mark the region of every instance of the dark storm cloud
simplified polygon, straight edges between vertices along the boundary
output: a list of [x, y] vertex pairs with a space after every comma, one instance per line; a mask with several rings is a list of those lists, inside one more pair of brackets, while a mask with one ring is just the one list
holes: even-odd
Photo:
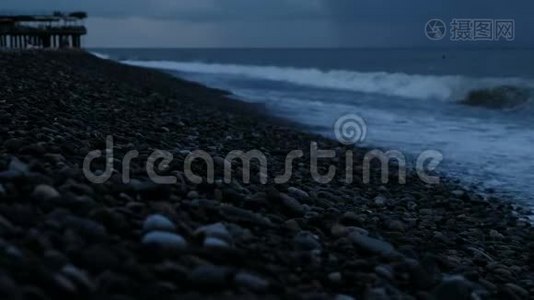
[[422, 33], [424, 24], [431, 18], [439, 18], [448, 23], [455, 18], [515, 19], [516, 25], [516, 41], [505, 45], [524, 46], [534, 46], [534, 2], [526, 0], [437, 0], [433, 1], [423, 0], [400, 1], [388, 0], [325, 0], [323, 2], [327, 18], [331, 21], [335, 28], [334, 33], [343, 46], [365, 46], [369, 44], [380, 46], [400, 46], [404, 47], [415, 46], [472, 46], [473, 44], [465, 43], [460, 45], [445, 39], [439, 43], [430, 42]]
[[[459, 0], [415, 0], [405, 1], [383, 0], [323, 0], [324, 6], [329, 12], [329, 17], [333, 19], [342, 20], [352, 20], [359, 18], [389, 17], [407, 19], [434, 15], [460, 18], [465, 17], [479, 17], [483, 16], [496, 18], [501, 17], [526, 16], [534, 12], [534, 5], [532, 1], [524, 0]], [[388, 19], [381, 19], [387, 23]]]
[[213, 21], [228, 19], [285, 19], [328, 18], [336, 21], [381, 18], [383, 22], [388, 22], [390, 17], [402, 19], [406, 19], [436, 15], [460, 17], [471, 16], [481, 16], [496, 17], [506, 15], [513, 15], [527, 16], [534, 14], [534, 3], [529, 0], [506, 1], [502, 0], [437, 0], [433, 1], [423, 0], [400, 1], [396, 0], [44, 0], [2, 0], [1, 10], [8, 11], [23, 11], [34, 12], [56, 10], [86, 10], [93, 16], [100, 17], [118, 18], [122, 17], [165, 18], [186, 20]]
[[46, 11], [53, 10], [81, 10], [88, 11], [91, 16], [115, 18], [136, 17], [163, 19], [175, 19], [195, 21], [213, 21], [233, 19], [276, 19], [299, 18], [316, 18], [320, 13], [316, 4], [320, 2], [316, 0], [190, 0], [85, 0], [50, 0], [46, 1], [40, 0], [3, 0], [2, 6], [7, 10]]
[[[517, 39], [521, 45], [534, 45], [534, 2], [530, 0], [412, 0], [408, 1], [392, 0], [23, 0], [2, 0], [1, 11], [49, 12], [55, 10], [69, 11], [82, 10], [89, 12], [90, 44], [111, 44], [116, 39], [111, 34], [124, 37], [131, 34], [131, 41], [128, 45], [142, 46], [144, 42], [151, 45], [168, 46], [176, 45], [193, 46], [199, 45], [226, 46], [340, 46], [344, 47], [363, 46], [432, 46], [421, 31], [429, 18], [441, 18], [449, 22], [452, 18], [512, 18], [516, 20]], [[136, 27], [137, 42], [135, 35], [127, 31]]]

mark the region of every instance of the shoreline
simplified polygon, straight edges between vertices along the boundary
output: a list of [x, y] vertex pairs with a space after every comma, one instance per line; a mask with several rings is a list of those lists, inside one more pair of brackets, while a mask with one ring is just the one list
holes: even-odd
[[[527, 211], [531, 211], [525, 215], [534, 222], [534, 204], [528, 202], [529, 197], [528, 193], [523, 190], [505, 190], [487, 186], [481, 186], [485, 183], [481, 180], [475, 181], [465, 181], [461, 176], [452, 176], [447, 170], [443, 170], [435, 174], [447, 185], [451, 185], [451, 189], [457, 189], [466, 190], [479, 195], [485, 198], [501, 199], [503, 201], [522, 206]], [[233, 104], [236, 101], [243, 105], [251, 107], [253, 113], [258, 118], [268, 118], [269, 122], [295, 130], [311, 136], [316, 136], [336, 142], [336, 139], [330, 134], [322, 134], [316, 131], [313, 125], [304, 125], [285, 117], [277, 116], [265, 111], [265, 103], [248, 102], [244, 99], [240, 99], [230, 91], [221, 89], [224, 95], [225, 103]], [[213, 87], [207, 86], [203, 83], [183, 78], [176, 74], [176, 71], [154, 67], [149, 67], [137, 66], [133, 64], [126, 63], [125, 65], [161, 72], [169, 75], [175, 78], [204, 86], [210, 89], [219, 89]], [[357, 148], [364, 152], [375, 150], [386, 152], [391, 149], [383, 146], [365, 145], [366, 146], [358, 145]], [[114, 59], [98, 52], [90, 52], [89, 53], [99, 58], [123, 64], [122, 62]], [[405, 157], [415, 161], [416, 153], [411, 153]], [[409, 166], [408, 169], [413, 169], [413, 166]]]
[[[292, 122], [265, 115], [260, 106], [230, 99], [227, 92], [210, 88], [158, 71], [123, 65], [80, 52], [25, 51], [21, 52], [0, 52], [0, 75], [4, 88], [0, 93], [3, 126], [0, 162], [0, 249], [0, 263], [14, 296], [29, 286], [49, 297], [78, 297], [97, 300], [99, 296], [123, 295], [128, 298], [187, 296], [194, 298], [205, 295], [299, 297], [321, 296], [329, 299], [341, 295], [371, 299], [385, 295], [390, 298], [469, 299], [471, 292], [490, 298], [525, 299], [534, 292], [534, 229], [523, 217], [527, 210], [501, 199], [487, 199], [448, 182], [429, 187], [408, 176], [406, 185], [377, 183], [378, 167], [373, 167], [372, 184], [364, 185], [358, 177], [350, 186], [335, 180], [325, 185], [311, 181], [305, 158], [288, 184], [259, 184], [257, 165], [251, 166], [255, 173], [250, 184], [235, 183], [195, 184], [188, 182], [165, 186], [150, 184], [142, 164], [154, 149], [169, 150], [176, 156], [166, 173], [180, 172], [187, 152], [202, 149], [219, 158], [236, 149], [263, 149], [277, 172], [284, 169], [284, 156], [292, 149], [309, 149], [310, 140], [318, 142], [322, 149], [349, 149], [318, 135], [299, 132]], [[106, 135], [113, 135], [117, 154], [122, 155], [133, 148], [141, 153], [133, 163], [131, 177], [136, 180], [124, 185], [120, 181], [120, 165], [116, 162], [114, 175], [105, 184], [92, 184], [83, 177], [81, 167], [87, 152], [104, 148]], [[155, 214], [167, 220], [151, 225], [149, 217]], [[329, 162], [318, 165], [322, 173], [328, 169]], [[367, 149], [357, 148], [354, 153], [361, 156]], [[17, 259], [12, 265], [1, 258]], [[221, 178], [221, 171], [216, 169], [215, 178]]]

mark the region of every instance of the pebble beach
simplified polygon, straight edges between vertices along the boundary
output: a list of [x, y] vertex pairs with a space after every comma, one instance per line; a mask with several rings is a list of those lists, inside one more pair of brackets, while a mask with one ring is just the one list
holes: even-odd
[[[380, 183], [380, 166], [372, 165], [370, 183], [363, 183], [361, 159], [355, 160], [353, 182], [347, 183], [340, 176], [327, 183], [317, 183], [310, 174], [310, 142], [342, 154], [350, 149], [360, 159], [369, 149], [350, 148], [330, 139], [303, 132], [296, 125], [266, 115], [262, 105], [234, 101], [227, 92], [179, 79], [162, 72], [119, 64], [81, 51], [27, 51], [0, 51], [0, 299], [258, 299], [530, 299], [534, 293], [534, 229], [528, 219], [529, 210], [506, 199], [480, 195], [444, 179], [438, 184], [425, 184], [409, 169], [405, 184], [399, 184], [394, 173], [387, 184]], [[251, 161], [251, 180], [246, 184], [238, 175], [229, 184], [222, 180], [226, 154], [234, 150], [246, 151], [259, 149], [269, 161], [268, 174], [264, 174], [256, 161]], [[113, 136], [113, 168], [110, 178], [102, 183], [91, 182], [81, 169], [89, 152], [105, 149], [108, 136]], [[203, 150], [213, 158], [215, 182], [194, 183], [184, 177], [184, 162], [192, 151]], [[178, 179], [172, 184], [155, 184], [145, 171], [151, 153], [159, 149], [172, 153], [173, 159], [159, 174]], [[295, 161], [291, 180], [278, 184], [270, 180], [284, 171], [286, 154], [301, 148], [305, 156]], [[129, 183], [123, 181], [122, 157], [134, 149], [139, 155], [131, 161]], [[332, 164], [343, 170], [344, 159], [321, 160], [318, 169], [324, 175]], [[206, 166], [194, 165], [195, 173], [206, 180]], [[105, 169], [106, 160], [94, 160], [93, 170]], [[237, 163], [233, 168], [237, 175], [243, 170]], [[265, 183], [260, 179], [266, 175], [271, 178]]]

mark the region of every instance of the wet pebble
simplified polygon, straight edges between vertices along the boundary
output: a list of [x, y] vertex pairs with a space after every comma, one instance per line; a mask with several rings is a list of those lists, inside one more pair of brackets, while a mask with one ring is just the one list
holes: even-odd
[[341, 283], [343, 278], [342, 279], [342, 274], [339, 272], [333, 272], [328, 274], [328, 280], [333, 283], [335, 284], [339, 284]]
[[214, 237], [206, 237], [204, 240], [203, 245], [204, 247], [211, 248], [227, 248], [231, 246], [224, 240]]
[[143, 231], [145, 232], [156, 231], [167, 231], [171, 232], [175, 230], [175, 226], [173, 222], [166, 217], [162, 215], [158, 214], [153, 214], [155, 215], [151, 215], [146, 218], [143, 224]]
[[474, 284], [468, 280], [461, 276], [449, 276], [451, 277], [444, 278], [440, 284], [432, 291], [432, 295], [435, 300], [447, 300], [451, 299], [464, 300], [462, 299], [469, 300], [473, 299], [471, 294], [474, 292], [475, 288]]
[[506, 284], [505, 285], [506, 289], [507, 289], [517, 296], [518, 296], [518, 298], [524, 299], [528, 298], [529, 294], [529, 292], [521, 287], [513, 283], [508, 283]]
[[221, 267], [212, 265], [204, 265], [196, 267], [190, 274], [189, 279], [192, 284], [204, 290], [217, 290], [227, 288], [229, 287], [229, 281], [232, 275], [231, 269], [225, 267]]
[[62, 268], [62, 273], [78, 286], [79, 288], [90, 292], [94, 290], [95, 289], [95, 285], [94, 284], [89, 278], [87, 274], [79, 269], [73, 265], [67, 265]]
[[362, 250], [373, 254], [388, 255], [393, 254], [395, 250], [393, 246], [390, 243], [380, 240], [358, 233], [350, 233], [349, 238], [356, 246]]
[[254, 291], [258, 291], [258, 292], [266, 290], [269, 286], [269, 282], [266, 280], [260, 277], [250, 273], [244, 272], [240, 272], [235, 276], [234, 280], [235, 284], [240, 287], [248, 289]]
[[282, 205], [286, 208], [288, 212], [296, 216], [301, 216], [305, 214], [306, 210], [299, 201], [292, 197], [286, 194], [282, 193], [281, 192], [280, 197], [280, 198]]
[[196, 229], [194, 233], [196, 235], [202, 235], [206, 238], [204, 239], [211, 238], [212, 238], [228, 242], [232, 242], [232, 236], [223, 223], [213, 223], [215, 224], [210, 224], [202, 226]]
[[504, 238], [504, 235], [499, 232], [496, 230], [493, 229], [489, 231], [489, 234], [490, 238], [497, 240], [500, 240]]
[[164, 248], [181, 250], [187, 248], [187, 243], [184, 238], [180, 235], [168, 232], [158, 231], [153, 231], [144, 235], [142, 242], [144, 245], [151, 246], [155, 246]]
[[35, 199], [42, 200], [48, 200], [60, 197], [60, 193], [53, 187], [49, 185], [41, 184], [42, 185], [37, 185], [34, 189], [32, 195]]
[[387, 202], [387, 198], [381, 195], [378, 196], [373, 199], [373, 201], [374, 205], [379, 206], [384, 206]]
[[191, 199], [195, 199], [199, 198], [199, 193], [196, 191], [190, 191], [189, 193], [188, 191], [187, 198]]
[[293, 239], [296, 249], [304, 251], [309, 251], [314, 250], [321, 249], [321, 244], [318, 240], [312, 233], [303, 231], [303, 232], [298, 233]]
[[288, 193], [293, 196], [304, 199], [309, 198], [309, 194], [301, 189], [300, 189], [296, 187], [289, 187], [288, 189]]

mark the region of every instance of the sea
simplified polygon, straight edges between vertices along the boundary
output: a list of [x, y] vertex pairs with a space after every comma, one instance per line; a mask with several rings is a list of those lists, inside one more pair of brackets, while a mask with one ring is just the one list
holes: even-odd
[[[179, 77], [213, 87], [230, 91], [237, 100], [263, 104], [268, 113], [300, 124], [304, 130], [335, 138], [338, 121], [346, 116], [358, 116], [360, 132], [365, 133], [357, 142], [366, 147], [400, 151], [412, 162], [428, 149], [442, 154], [442, 160], [435, 170], [450, 180], [488, 195], [494, 194], [532, 205], [534, 199], [534, 49], [274, 49], [189, 49], [89, 49], [94, 55], [131, 65], [159, 69]], [[466, 105], [462, 103], [472, 92], [483, 90], [491, 93], [503, 86], [528, 96], [521, 103], [499, 108], [489, 108], [483, 105]], [[513, 101], [517, 99], [500, 99], [497, 94], [498, 101]]]

